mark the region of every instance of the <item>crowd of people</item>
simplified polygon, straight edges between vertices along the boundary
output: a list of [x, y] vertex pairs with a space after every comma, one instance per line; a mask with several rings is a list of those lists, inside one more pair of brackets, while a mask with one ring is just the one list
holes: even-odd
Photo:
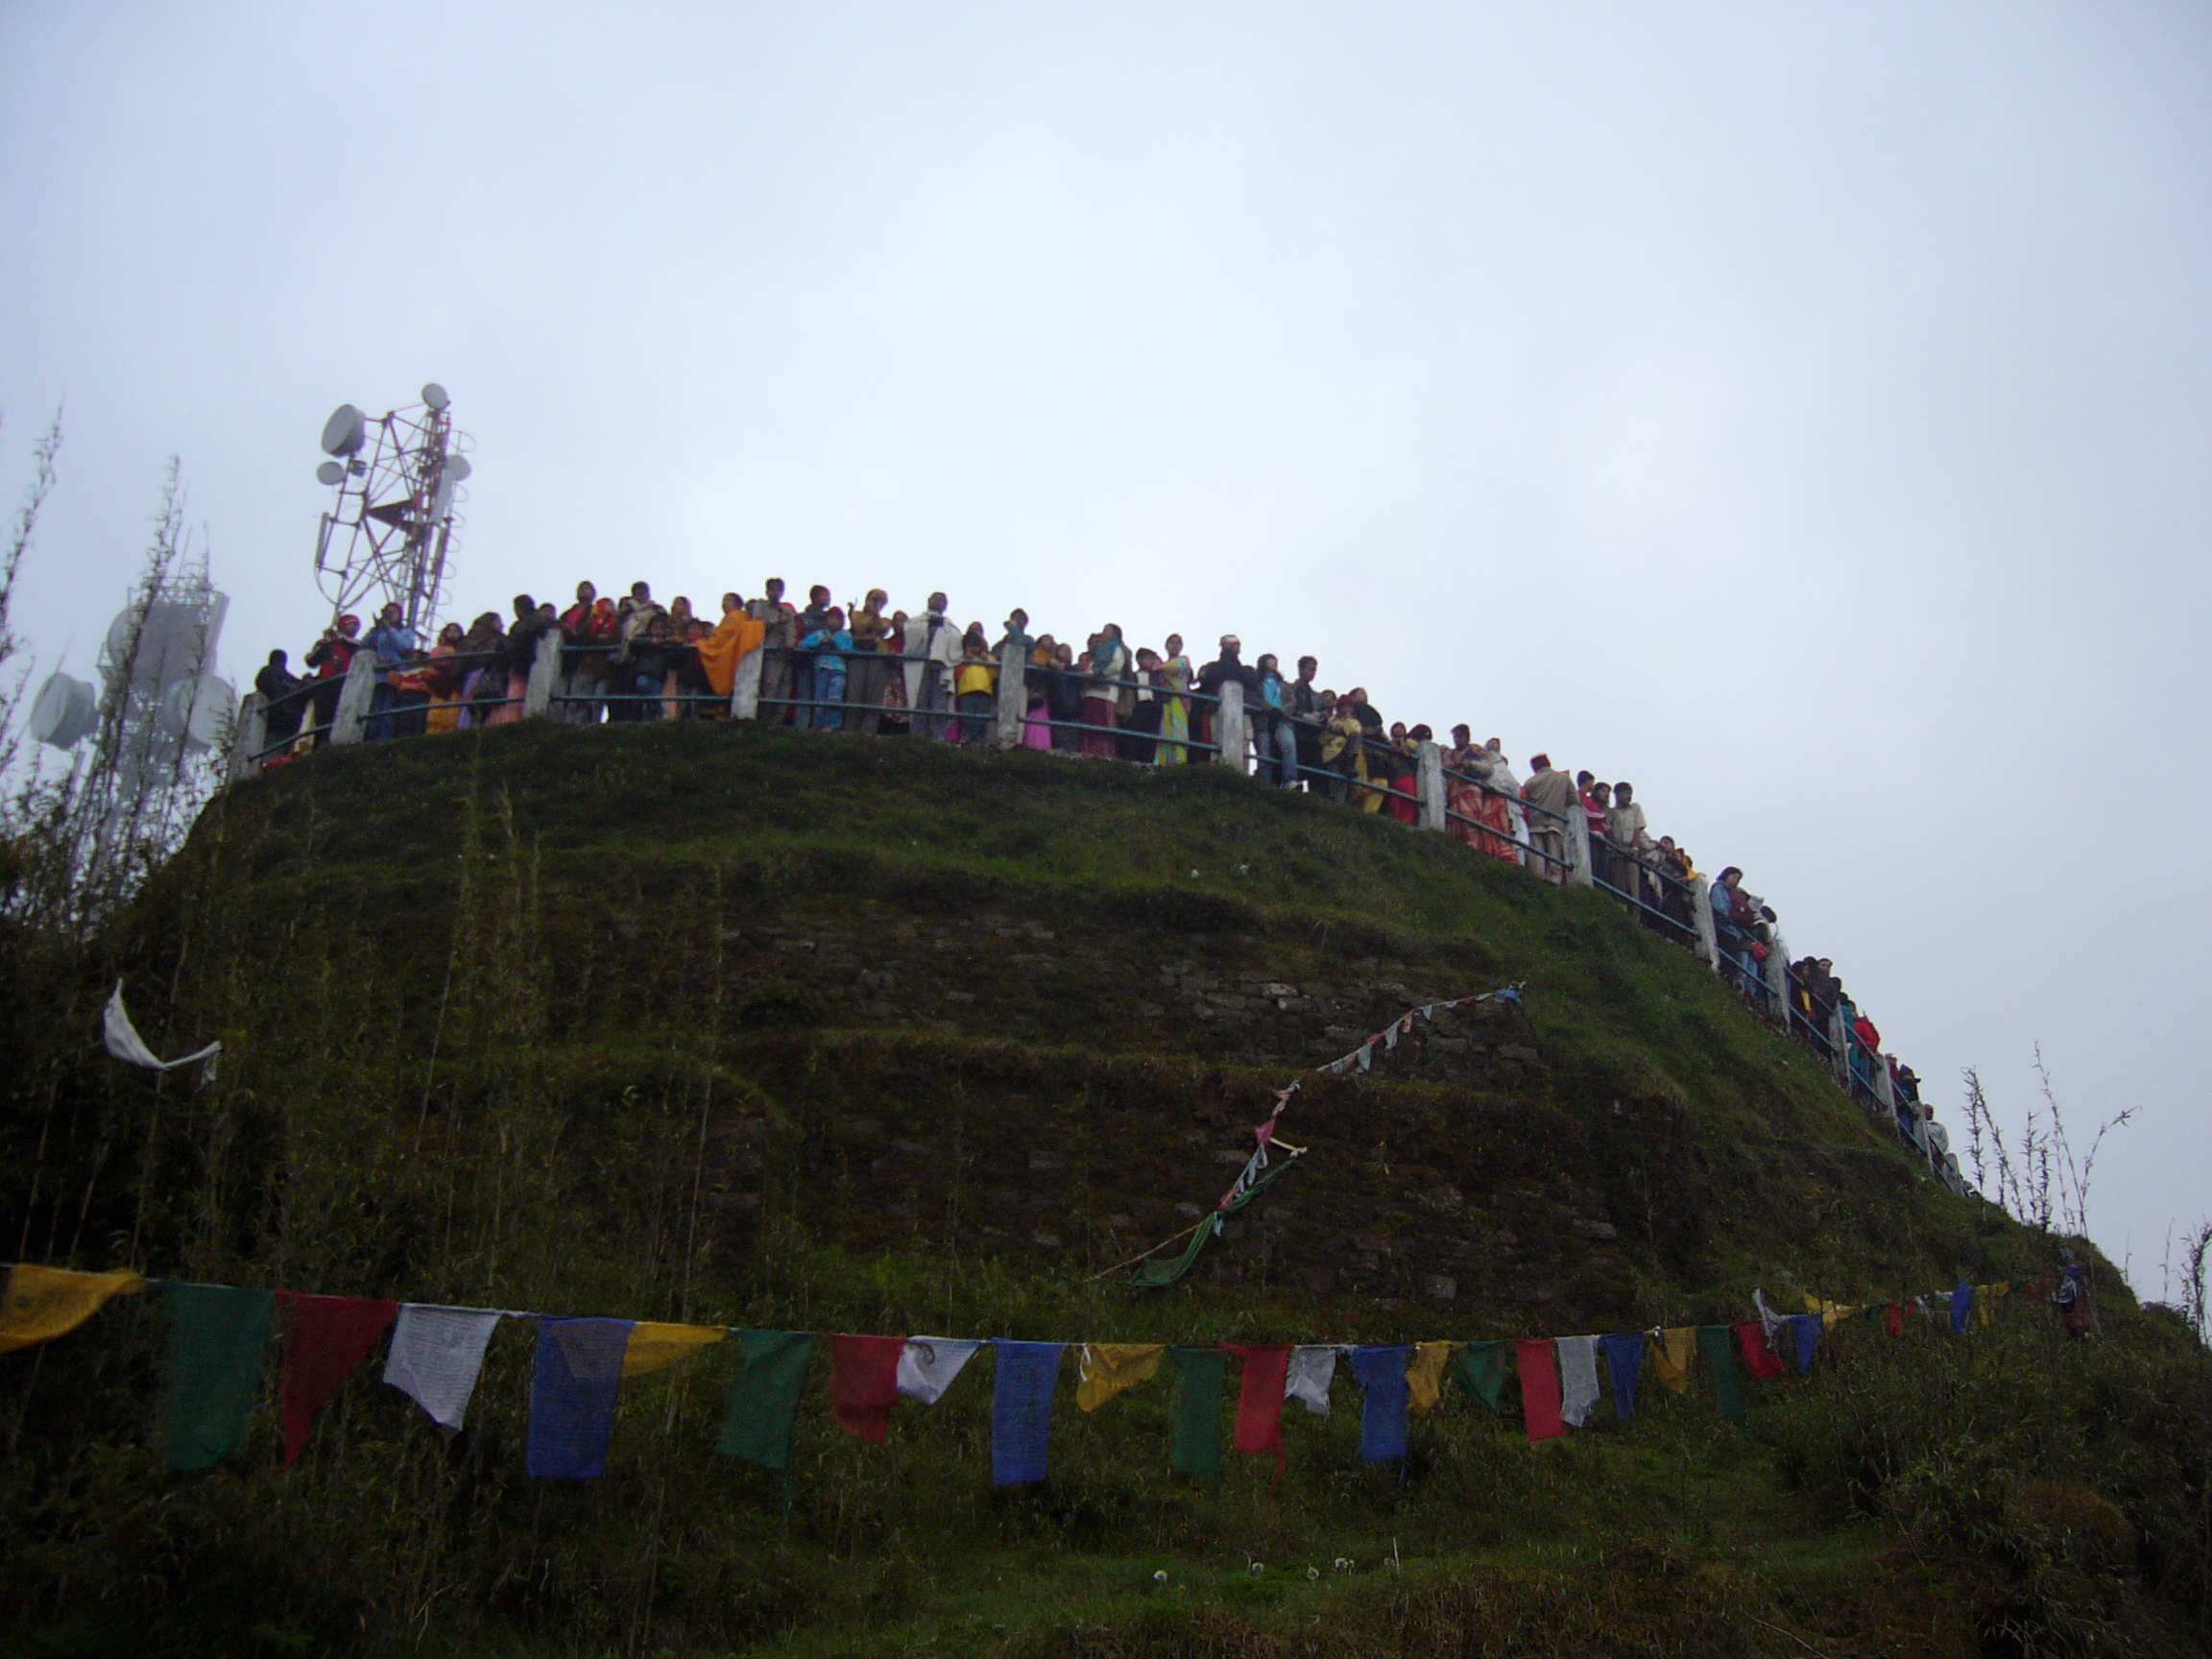
[[[765, 724], [960, 744], [988, 745], [998, 734], [1000, 668], [1012, 650], [1023, 665], [1021, 744], [1044, 752], [1166, 766], [1217, 755], [1222, 687], [1239, 687], [1252, 765], [1264, 781], [1412, 825], [1420, 813], [1419, 763], [1432, 728], [1384, 720], [1363, 686], [1324, 687], [1315, 657], [1301, 657], [1287, 677], [1273, 653], [1245, 661], [1240, 639], [1222, 635], [1213, 658], [1195, 663], [1180, 635], [1132, 648], [1118, 624], [1107, 623], [1077, 645], [1031, 630], [1027, 613], [1016, 609], [997, 632], [952, 620], [946, 593], [932, 593], [919, 614], [891, 609], [881, 589], [840, 607], [827, 586], [812, 586], [803, 608], [786, 600], [783, 581], [771, 577], [757, 599], [725, 592], [712, 621], [679, 595], [662, 606], [643, 580], [613, 599], [582, 581], [566, 610], [520, 593], [504, 619], [494, 611], [444, 626], [426, 647], [391, 604], [365, 634], [356, 615], [340, 615], [308, 651], [300, 676], [278, 649], [255, 677], [266, 722], [260, 763], [276, 764], [329, 734], [356, 654], [372, 653], [375, 682], [362, 734], [373, 741], [519, 721], [543, 640], [560, 639], [558, 685], [547, 701], [548, 717], [570, 724], [728, 719], [741, 662], [760, 653], [757, 719]], [[1567, 771], [1537, 752], [1522, 780], [1496, 736], [1478, 745], [1463, 723], [1440, 748], [1446, 830], [1471, 849], [1559, 884], [1572, 879], [1571, 828], [1581, 814], [1593, 883], [1621, 902], [1629, 917], [1686, 945], [1697, 943], [1693, 857], [1671, 835], [1654, 836], [1632, 784]], [[1762, 1012], [1833, 1063], [1832, 1016], [1841, 1007], [1853, 1091], [1875, 1101], [1874, 1066], [1887, 1068], [1901, 1124], [1920, 1122], [1916, 1078], [1880, 1048], [1879, 1033], [1844, 996], [1825, 958], [1791, 965], [1779, 995], [1767, 965], [1779, 943], [1775, 912], [1731, 865], [1708, 888], [1719, 972]]]

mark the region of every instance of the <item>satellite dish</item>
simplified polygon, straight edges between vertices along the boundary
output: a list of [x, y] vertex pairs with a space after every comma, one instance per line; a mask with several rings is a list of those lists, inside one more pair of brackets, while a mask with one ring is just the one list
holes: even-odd
[[315, 475], [318, 481], [326, 486], [335, 486], [340, 484], [346, 476], [346, 468], [342, 463], [335, 461], [325, 461], [318, 466]]
[[434, 412], [443, 412], [449, 406], [450, 398], [445, 388], [436, 382], [424, 384], [421, 392], [421, 401]]
[[30, 730], [36, 740], [66, 752], [93, 731], [98, 722], [96, 696], [93, 685], [60, 672], [51, 675], [38, 691], [30, 715]]
[[188, 753], [208, 750], [222, 738], [235, 698], [232, 686], [215, 675], [202, 675], [198, 680], [179, 679], [165, 687], [158, 706], [157, 718], [160, 729], [171, 739], [180, 739]]
[[349, 402], [339, 406], [328, 419], [322, 436], [321, 445], [326, 454], [339, 457], [349, 457], [361, 449], [366, 442], [366, 418], [360, 410]]
[[1938, 1154], [1947, 1156], [1949, 1152], [1949, 1142], [1948, 1133], [1940, 1123], [1930, 1120], [1926, 1126], [1928, 1139]]
[[465, 481], [472, 475], [472, 466], [465, 456], [455, 454], [448, 458], [445, 465], [445, 476], [456, 482]]

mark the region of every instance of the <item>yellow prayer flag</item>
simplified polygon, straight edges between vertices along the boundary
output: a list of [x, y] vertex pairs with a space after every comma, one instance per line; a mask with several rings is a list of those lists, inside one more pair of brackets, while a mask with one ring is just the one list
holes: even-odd
[[624, 1352], [620, 1375], [625, 1379], [657, 1370], [686, 1357], [700, 1348], [722, 1341], [726, 1334], [725, 1328], [642, 1321], [633, 1324]]
[[1458, 1344], [1449, 1341], [1430, 1341], [1418, 1345], [1407, 1372], [1409, 1405], [1414, 1416], [1425, 1416], [1437, 1403], [1441, 1396], [1447, 1367], [1452, 1352]]
[[1094, 1412], [1120, 1392], [1154, 1378], [1166, 1347], [1161, 1344], [1084, 1343], [1079, 1352], [1079, 1379], [1075, 1401], [1082, 1411]]
[[1647, 1347], [1653, 1373], [1661, 1383], [1679, 1395], [1688, 1389], [1691, 1366], [1695, 1351], [1696, 1327], [1665, 1328]]
[[137, 1272], [87, 1273], [19, 1262], [11, 1268], [4, 1292], [0, 1290], [0, 1352], [9, 1352], [58, 1337], [78, 1327], [114, 1294], [142, 1292], [147, 1282]]

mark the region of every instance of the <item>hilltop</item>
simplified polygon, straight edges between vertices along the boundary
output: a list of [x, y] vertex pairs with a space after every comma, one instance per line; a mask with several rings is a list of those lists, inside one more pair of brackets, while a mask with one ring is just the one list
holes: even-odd
[[[232, 787], [121, 925], [78, 957], [14, 952], [5, 1012], [25, 1065], [8, 1095], [25, 1259], [408, 1300], [760, 1327], [1128, 1341], [1403, 1341], [1620, 1331], [1747, 1317], [1752, 1287], [1859, 1302], [2049, 1272], [2057, 1243], [1938, 1185], [1804, 1052], [1761, 1023], [1703, 967], [1592, 892], [1555, 890], [1456, 844], [1203, 766], [1156, 769], [701, 724], [575, 730], [534, 725], [325, 753]], [[157, 1468], [154, 1321], [113, 1312], [26, 1364], [6, 1542], [38, 1593], [26, 1628], [56, 1650], [238, 1651], [237, 1644], [433, 1651], [795, 1650], [1213, 1653], [1334, 1652], [1637, 1650], [1982, 1651], [2002, 1627], [2178, 1652], [2202, 1611], [2205, 1380], [2196, 1343], [2099, 1264], [2107, 1338], [2060, 1351], [2045, 1310], [2022, 1306], [1967, 1343], [1837, 1334], [1835, 1363], [1756, 1396], [1747, 1437], [1694, 1395], [1542, 1449], [1460, 1400], [1419, 1425], [1404, 1474], [1359, 1463], [1348, 1385], [1326, 1422], [1294, 1411], [1286, 1474], [1239, 1458], [1214, 1490], [1164, 1473], [1164, 1382], [1084, 1417], [1062, 1394], [1046, 1487], [993, 1490], [983, 1371], [871, 1448], [834, 1431], [813, 1382], [790, 1484], [710, 1452], [727, 1354], [627, 1384], [608, 1476], [589, 1484], [530, 1483], [519, 1466], [530, 1350], [518, 1321], [501, 1328], [466, 1435], [450, 1445], [364, 1371], [291, 1476], [273, 1468], [266, 1426], [231, 1466], [181, 1482]], [[1312, 1149], [1166, 1293], [1134, 1294], [1108, 1268], [1189, 1225], [1232, 1179], [1276, 1090], [1415, 1005], [1513, 983], [1525, 995], [1423, 1022], [1366, 1074], [1304, 1078], [1284, 1133]], [[82, 1046], [116, 974], [157, 1046], [224, 1039], [222, 1081], [199, 1094], [122, 1076]]]

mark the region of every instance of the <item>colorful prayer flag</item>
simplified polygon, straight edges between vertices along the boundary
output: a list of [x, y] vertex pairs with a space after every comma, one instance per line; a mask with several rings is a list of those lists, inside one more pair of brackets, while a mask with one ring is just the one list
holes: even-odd
[[1655, 1376], [1662, 1384], [1678, 1394], [1686, 1393], [1689, 1385], [1691, 1364], [1696, 1349], [1696, 1327], [1680, 1327], [1658, 1330], [1650, 1346], [1650, 1358]]
[[247, 1430], [275, 1307], [274, 1293], [232, 1286], [168, 1282], [161, 1286], [162, 1302], [171, 1319], [165, 1364], [165, 1461], [173, 1471], [208, 1469], [230, 1454]]
[[1411, 1349], [1407, 1346], [1362, 1346], [1354, 1348], [1351, 1355], [1353, 1373], [1364, 1391], [1360, 1436], [1360, 1455], [1370, 1462], [1405, 1457], [1407, 1450], [1407, 1411], [1409, 1393], [1407, 1371]]
[[1167, 1351], [1176, 1372], [1170, 1404], [1169, 1464], [1172, 1473], [1191, 1476], [1219, 1475], [1223, 1468], [1222, 1441], [1220, 1418], [1227, 1352], [1217, 1348], [1175, 1346]]
[[1697, 1349], [1716, 1391], [1716, 1405], [1722, 1414], [1742, 1425], [1745, 1420], [1745, 1406], [1733, 1354], [1734, 1334], [1726, 1324], [1696, 1327]]
[[382, 1381], [409, 1396], [440, 1426], [458, 1431], [478, 1377], [487, 1344], [503, 1313], [493, 1310], [405, 1304], [399, 1307]]
[[1966, 1331], [1968, 1317], [1974, 1303], [1974, 1290], [1961, 1279], [1951, 1295], [1950, 1310], [1951, 1329], [1956, 1334], [1962, 1334]]
[[1330, 1414], [1330, 1390], [1339, 1355], [1345, 1351], [1337, 1344], [1310, 1344], [1294, 1347], [1289, 1357], [1285, 1382], [1285, 1399], [1298, 1399], [1310, 1413], [1325, 1417]]
[[1055, 1383], [1063, 1344], [1009, 1341], [997, 1340], [993, 1422], [993, 1469], [995, 1484], [1040, 1482], [1047, 1478], [1047, 1447]]
[[908, 1336], [902, 1351], [897, 1376], [900, 1394], [925, 1405], [935, 1405], [981, 1344], [978, 1340], [927, 1336]]
[[1560, 1413], [1565, 1424], [1575, 1429], [1585, 1428], [1599, 1399], [1599, 1382], [1596, 1362], [1599, 1338], [1593, 1334], [1555, 1338], [1562, 1387]]
[[397, 1316], [397, 1302], [311, 1295], [287, 1290], [278, 1292], [286, 1309], [280, 1390], [284, 1442], [283, 1465], [291, 1468], [307, 1441], [314, 1413], [333, 1395]]
[[1760, 1320], [1739, 1322], [1734, 1328], [1745, 1364], [1756, 1380], [1770, 1380], [1784, 1376], [1786, 1371], [1783, 1361], [1767, 1345], [1765, 1328]]
[[539, 1479], [595, 1479], [603, 1474], [631, 1325], [628, 1320], [589, 1317], [565, 1318], [543, 1315], [538, 1317], [538, 1344], [530, 1399], [526, 1461], [526, 1474]]
[[1419, 1344], [1407, 1371], [1408, 1403], [1413, 1415], [1424, 1416], [1441, 1400], [1447, 1366], [1455, 1344], [1449, 1341], [1431, 1341]]
[[10, 1268], [4, 1291], [0, 1291], [0, 1353], [10, 1352], [64, 1335], [85, 1320], [112, 1295], [136, 1293], [145, 1289], [146, 1280], [136, 1272], [88, 1273], [20, 1262]]
[[886, 1439], [891, 1408], [898, 1403], [897, 1371], [905, 1337], [837, 1334], [831, 1336], [831, 1394], [833, 1418], [845, 1431], [869, 1443], [880, 1443]]
[[646, 1321], [633, 1323], [622, 1359], [621, 1376], [626, 1379], [656, 1371], [725, 1339], [726, 1328]]
[[1561, 1410], [1561, 1395], [1554, 1342], [1547, 1339], [1517, 1339], [1515, 1346], [1527, 1437], [1531, 1444], [1563, 1434], [1567, 1429]]
[[1636, 1407], [1641, 1366], [1647, 1340], [1642, 1332], [1607, 1334], [1602, 1339], [1617, 1417], [1623, 1422], [1632, 1418]]
[[1507, 1373], [1507, 1346], [1503, 1341], [1491, 1340], [1466, 1343], [1460, 1347], [1454, 1370], [1455, 1377], [1460, 1385], [1478, 1398], [1495, 1413], [1503, 1410], [1503, 1391]]
[[1287, 1374], [1292, 1351], [1288, 1345], [1230, 1345], [1227, 1349], [1240, 1357], [1241, 1370], [1234, 1445], [1238, 1454], [1275, 1454], [1279, 1475], [1284, 1463], [1282, 1416], [1286, 1394]]
[[1079, 1347], [1076, 1403], [1080, 1410], [1091, 1413], [1120, 1393], [1154, 1377], [1166, 1349], [1162, 1344], [1090, 1343]]
[[716, 1451], [777, 1470], [786, 1469], [799, 1397], [815, 1338], [811, 1333], [746, 1329], [738, 1334], [744, 1359], [727, 1393]]
[[1791, 1316], [1791, 1324], [1792, 1329], [1794, 1357], [1798, 1371], [1802, 1374], [1810, 1370], [1823, 1328], [1819, 1314], [1809, 1313]]

